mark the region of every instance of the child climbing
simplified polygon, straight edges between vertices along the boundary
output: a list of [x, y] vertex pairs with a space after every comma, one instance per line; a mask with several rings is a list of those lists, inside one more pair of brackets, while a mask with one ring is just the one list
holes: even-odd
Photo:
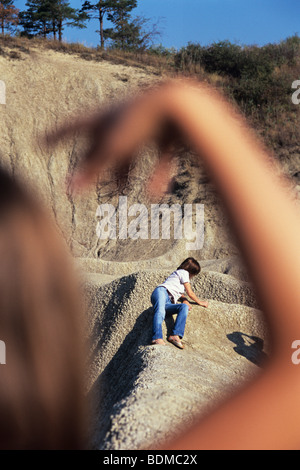
[[[152, 344], [157, 344], [166, 345], [163, 339], [162, 324], [165, 318], [166, 314], [177, 314], [176, 320], [172, 334], [168, 337], [168, 341], [183, 350], [184, 346], [181, 340], [184, 334], [187, 316], [191, 306], [184, 294], [185, 291], [189, 298], [202, 307], [208, 307], [208, 302], [200, 300], [193, 291], [190, 284], [190, 279], [200, 273], [201, 267], [196, 259], [189, 257], [180, 264], [180, 265], [163, 283], [156, 287], [151, 296], [151, 300], [154, 310]], [[179, 299], [183, 302], [177, 303]]]

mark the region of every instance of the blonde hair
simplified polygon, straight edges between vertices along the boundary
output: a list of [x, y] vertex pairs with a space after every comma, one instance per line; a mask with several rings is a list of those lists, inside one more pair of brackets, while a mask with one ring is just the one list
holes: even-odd
[[85, 357], [83, 339], [84, 327], [80, 300], [77, 295], [78, 288], [70, 256], [49, 214], [37, 204], [25, 189], [0, 168], [0, 335], [6, 346], [6, 364], [0, 366], [0, 448], [5, 449], [78, 449], [84, 445], [85, 425], [85, 410], [83, 390], [83, 374]]

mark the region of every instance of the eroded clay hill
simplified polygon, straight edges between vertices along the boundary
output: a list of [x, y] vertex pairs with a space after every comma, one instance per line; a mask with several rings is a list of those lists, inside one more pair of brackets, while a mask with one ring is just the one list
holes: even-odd
[[[96, 231], [96, 211], [100, 204], [110, 203], [119, 211], [119, 199], [113, 183], [101, 187], [95, 186], [83, 195], [70, 195], [66, 189], [66, 178], [73, 170], [86, 143], [77, 135], [50, 150], [44, 146], [43, 133], [56, 129], [63, 123], [75, 117], [100, 108], [103, 103], [111, 102], [141, 90], [160, 79], [152, 70], [112, 64], [104, 61], [100, 62], [89, 61], [60, 52], [32, 47], [29, 52], [20, 52], [18, 60], [0, 54], [0, 79], [6, 84], [6, 105], [1, 105], [0, 121], [1, 131], [0, 137], [1, 161], [16, 175], [20, 175], [37, 190], [51, 209], [62, 233], [77, 258], [100, 260], [98, 264], [90, 265], [89, 270], [102, 271], [102, 261], [143, 261], [167, 255], [172, 257], [175, 248], [174, 259], [178, 259], [178, 253], [185, 253], [185, 242], [175, 239], [172, 230], [170, 239], [151, 240], [149, 231], [149, 240], [99, 240]], [[183, 208], [183, 204], [205, 204], [205, 230], [204, 245], [200, 253], [193, 253], [204, 259], [213, 259], [238, 253], [227, 234], [226, 219], [213, 187], [203, 169], [197, 167], [188, 154], [178, 153], [179, 166], [173, 193], [161, 202], [170, 206], [177, 203]], [[128, 206], [138, 203], [145, 205], [150, 214], [150, 203], [144, 195], [145, 178], [149, 173], [156, 157], [155, 150], [147, 148], [143, 153], [123, 194], [127, 198]]]
[[[179, 350], [169, 343], [165, 346], [151, 346], [152, 319], [153, 315], [150, 300], [151, 291], [168, 275], [168, 271], [142, 271], [102, 284], [101, 277], [90, 276], [86, 285], [89, 310], [90, 344], [90, 380], [88, 394], [92, 417], [91, 446], [97, 449], [133, 449], [152, 448], [161, 444], [163, 440], [175, 435], [193, 422], [196, 417], [202, 416], [252, 378], [261, 373], [270, 353], [270, 348], [267, 325], [257, 303], [255, 293], [248, 282], [238, 280], [231, 276], [204, 269], [202, 273], [193, 283], [195, 291], [210, 301], [207, 309], [194, 305], [189, 314], [184, 340], [185, 350]], [[164, 339], [170, 333], [174, 319], [170, 316], [163, 327]]]
[[[92, 404], [91, 413], [92, 418], [91, 447], [103, 449], [134, 449], [155, 445], [178, 430], [172, 423], [190, 424], [198, 413], [203, 414], [254, 375], [259, 374], [269, 354], [267, 326], [245, 269], [240, 261], [237, 247], [219, 198], [207, 174], [187, 152], [178, 151], [178, 169], [173, 192], [162, 201], [169, 206], [204, 205], [204, 243], [201, 249], [188, 252], [185, 239], [115, 239], [100, 240], [97, 235], [96, 211], [100, 204], [112, 204], [120, 214], [119, 197], [112, 181], [104, 186], [95, 185], [86, 193], [74, 196], [66, 192], [66, 178], [73, 170], [86, 143], [76, 135], [50, 151], [43, 143], [44, 132], [55, 129], [72, 118], [144, 88], [160, 78], [153, 70], [92, 61], [54, 51], [34, 47], [19, 51], [17, 59], [8, 54], [0, 55], [0, 79], [6, 84], [6, 104], [0, 104], [0, 143], [1, 161], [14, 175], [22, 177], [50, 209], [61, 233], [73, 253], [87, 292], [90, 345], [90, 368], [88, 376], [88, 395]], [[194, 286], [199, 296], [209, 300], [209, 309], [194, 306], [189, 315], [183, 352], [170, 345], [157, 347], [150, 345], [152, 314], [150, 299], [152, 289], [188, 255], [192, 255], [200, 260], [204, 270]], [[126, 196], [128, 205], [143, 204], [150, 216], [150, 203], [144, 195], [145, 180], [156, 157], [155, 149], [145, 149], [122, 196]], [[293, 178], [296, 197], [300, 162], [299, 148], [280, 149], [277, 155], [287, 175]], [[173, 319], [169, 319], [164, 330], [165, 336]]]

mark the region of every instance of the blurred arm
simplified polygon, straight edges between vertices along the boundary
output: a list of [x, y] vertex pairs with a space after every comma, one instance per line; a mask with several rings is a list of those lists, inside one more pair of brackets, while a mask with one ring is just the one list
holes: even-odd
[[[92, 175], [116, 164], [123, 175], [133, 159], [133, 155], [146, 140], [155, 139], [163, 144], [164, 152], [148, 186], [156, 195], [166, 184], [170, 175], [172, 156], [169, 145], [174, 128], [188, 142], [204, 162], [223, 198], [255, 286], [262, 309], [268, 320], [273, 342], [271, 361], [261, 376], [234, 396], [173, 443], [167, 443], [165, 449], [279, 449], [300, 448], [300, 408], [298, 402], [300, 391], [299, 369], [291, 361], [291, 344], [300, 338], [300, 227], [299, 212], [291, 198], [290, 191], [283, 182], [271, 159], [237, 113], [217, 94], [203, 85], [180, 81], [174, 81], [144, 94], [118, 110], [74, 125], [62, 131], [61, 136], [77, 129], [92, 131], [91, 147], [83, 161], [85, 172], [80, 171], [74, 181], [77, 187], [88, 183]], [[56, 140], [62, 137], [53, 135]]]
[[170, 113], [205, 163], [223, 197], [250, 271], [264, 311], [268, 319], [273, 339], [272, 360], [262, 376], [220, 407], [183, 436], [165, 448], [172, 449], [211, 449], [230, 448], [271, 449], [300, 448], [300, 409], [298, 401], [300, 390], [299, 369], [291, 362], [291, 344], [296, 339], [300, 339], [300, 243], [300, 225], [299, 214], [284, 183], [265, 152], [230, 106], [212, 92], [188, 86], [175, 87], [167, 95], [167, 107]]

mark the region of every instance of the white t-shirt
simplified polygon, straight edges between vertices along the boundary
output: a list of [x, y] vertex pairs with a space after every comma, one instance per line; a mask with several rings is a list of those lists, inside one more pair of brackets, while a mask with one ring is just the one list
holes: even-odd
[[178, 269], [180, 270], [176, 270], [161, 284], [157, 287], [161, 286], [165, 287], [168, 291], [172, 301], [176, 303], [179, 298], [183, 295], [185, 291], [183, 283], [190, 282], [189, 277], [189, 272], [183, 269]]

